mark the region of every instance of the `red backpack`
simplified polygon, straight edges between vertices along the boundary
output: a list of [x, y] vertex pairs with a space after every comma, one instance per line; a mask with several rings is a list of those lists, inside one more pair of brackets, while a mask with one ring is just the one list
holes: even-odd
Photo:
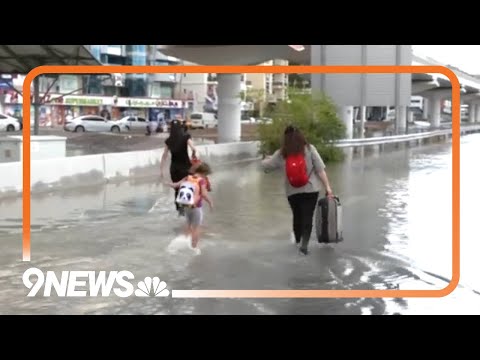
[[289, 182], [293, 187], [298, 188], [302, 187], [308, 184], [309, 180], [309, 175], [307, 171], [307, 166], [303, 152], [298, 154], [294, 154], [287, 156], [285, 163], [286, 176]]

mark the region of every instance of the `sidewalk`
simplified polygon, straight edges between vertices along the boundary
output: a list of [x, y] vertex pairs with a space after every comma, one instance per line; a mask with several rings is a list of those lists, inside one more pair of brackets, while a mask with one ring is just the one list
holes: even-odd
[[[141, 132], [133, 132], [116, 134], [112, 133], [75, 133], [63, 131], [63, 128], [40, 128], [40, 135], [48, 135], [63, 136], [67, 137], [67, 156], [74, 156], [107, 153], [135, 151], [140, 151], [157, 149], [163, 147], [165, 139], [169, 136], [165, 133], [160, 133], [147, 136]], [[209, 129], [199, 130], [190, 130], [194, 143], [200, 145], [200, 144], [215, 143], [217, 139], [216, 129]], [[256, 140], [256, 127], [251, 125], [242, 125], [242, 141]]]

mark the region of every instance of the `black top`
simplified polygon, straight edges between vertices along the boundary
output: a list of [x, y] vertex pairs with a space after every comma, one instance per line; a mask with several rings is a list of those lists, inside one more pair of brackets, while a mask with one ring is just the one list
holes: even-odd
[[174, 147], [172, 146], [170, 138], [166, 140], [165, 143], [168, 147], [171, 153], [171, 167], [176, 168], [190, 168], [191, 164], [190, 158], [188, 152], [188, 140], [192, 138], [190, 134], [185, 134], [181, 140], [181, 143]]

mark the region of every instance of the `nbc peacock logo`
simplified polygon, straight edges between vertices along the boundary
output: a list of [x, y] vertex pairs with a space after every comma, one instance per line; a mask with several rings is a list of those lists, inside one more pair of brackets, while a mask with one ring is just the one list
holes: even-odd
[[159, 277], [147, 277], [138, 283], [137, 287], [138, 287], [135, 291], [135, 296], [140, 297], [167, 297], [170, 295], [170, 291], [167, 289], [167, 285], [165, 281], [161, 281]]

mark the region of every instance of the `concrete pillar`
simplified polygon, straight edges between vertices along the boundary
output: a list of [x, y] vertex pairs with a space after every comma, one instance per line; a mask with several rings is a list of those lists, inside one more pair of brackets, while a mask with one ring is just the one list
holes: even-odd
[[480, 123], [480, 104], [475, 104], [475, 121], [476, 123]]
[[344, 159], [345, 166], [351, 167], [351, 165], [350, 165], [354, 158], [354, 152], [355, 152], [353, 147], [348, 147], [343, 149], [344, 155], [345, 156]]
[[407, 107], [407, 120], [406, 129], [405, 133], [409, 133], [409, 125], [414, 125], [415, 119], [414, 115], [414, 111], [410, 108]]
[[415, 119], [414, 118], [414, 110], [413, 112], [410, 108], [408, 111], [408, 121], [409, 123], [413, 123]]
[[241, 88], [241, 74], [217, 74], [218, 85], [217, 89], [218, 97], [218, 143], [236, 142], [241, 140], [241, 100], [240, 96]]
[[468, 104], [469, 114], [468, 121], [469, 123], [473, 123], [475, 122], [476, 112], [476, 106], [473, 102]]
[[353, 138], [353, 106], [340, 106], [339, 109], [338, 114], [340, 118], [344, 123], [346, 127], [346, 138], [349, 139]]
[[361, 122], [360, 133], [360, 137], [363, 138], [365, 134], [365, 130], [366, 114], [367, 110], [366, 112], [367, 107], [365, 106], [361, 106], [360, 109], [360, 118]]
[[[288, 76], [287, 74], [278, 73], [274, 73], [276, 74], [273, 74], [273, 81], [272, 88], [276, 99], [282, 101], [286, 99], [286, 88], [285, 83]], [[288, 65], [288, 61], [283, 60], [279, 59], [275, 59], [274, 61], [273, 59], [273, 65], [276, 66], [286, 66]]]
[[428, 120], [429, 114], [429, 102], [430, 102], [429, 98], [424, 98], [423, 103], [423, 107], [422, 111], [423, 111], [422, 115], [422, 119], [424, 120]]
[[407, 107], [405, 106], [397, 106], [395, 110], [395, 127], [397, 134], [403, 134], [406, 132], [407, 124]]
[[441, 119], [441, 106], [442, 102], [440, 97], [432, 97], [429, 101], [429, 112], [430, 122], [432, 127], [436, 128], [440, 127]]

